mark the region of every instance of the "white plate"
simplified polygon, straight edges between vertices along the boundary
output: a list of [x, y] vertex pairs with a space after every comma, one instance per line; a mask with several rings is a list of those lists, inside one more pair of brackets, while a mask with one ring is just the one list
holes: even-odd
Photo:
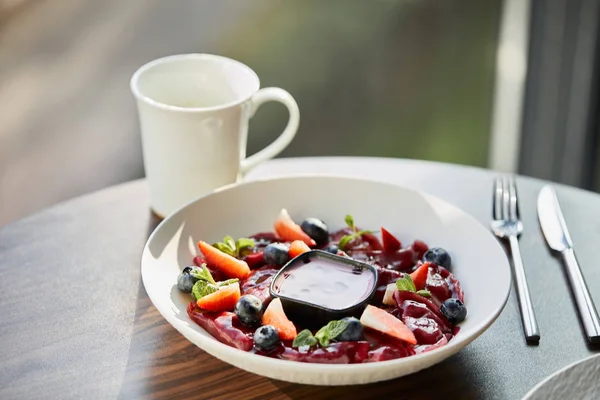
[[[268, 179], [226, 187], [190, 203], [163, 221], [148, 240], [143, 253], [141, 265], [144, 286], [152, 302], [167, 321], [190, 341], [217, 358], [247, 371], [272, 378], [298, 383], [324, 385], [341, 385], [360, 384], [390, 379], [413, 373], [433, 365], [456, 353], [485, 331], [502, 311], [510, 290], [510, 268], [503, 249], [487, 229], [466, 213], [436, 197], [390, 184], [368, 180], [319, 175]], [[336, 365], [302, 363], [264, 357], [232, 348], [216, 340], [188, 317], [186, 310], [190, 297], [179, 292], [176, 286], [176, 277], [185, 266], [191, 265], [199, 238], [208, 242], [220, 241], [224, 235], [239, 237], [263, 231], [272, 231], [272, 225], [282, 207], [286, 208], [297, 222], [309, 216], [325, 220], [331, 230], [343, 228], [345, 214], [353, 215], [357, 225], [366, 229], [377, 229], [383, 225], [406, 243], [419, 238], [431, 246], [445, 247], [453, 258], [453, 273], [459, 279], [464, 290], [468, 315], [459, 332], [447, 345], [429, 352], [401, 359], [364, 364]]]
[[561, 400], [565, 399], [572, 400], [595, 400], [600, 399], [600, 381], [598, 378], [600, 375], [600, 355], [594, 355], [569, 365], [557, 371], [536, 385], [522, 400]]

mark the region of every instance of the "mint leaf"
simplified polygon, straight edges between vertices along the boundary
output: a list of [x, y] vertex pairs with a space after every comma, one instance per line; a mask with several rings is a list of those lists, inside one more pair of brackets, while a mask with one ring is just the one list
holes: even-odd
[[343, 236], [340, 240], [338, 244], [338, 249], [342, 249], [349, 244], [348, 243], [354, 239], [358, 239], [363, 235], [367, 233], [375, 233], [376, 231], [367, 230], [363, 230], [357, 231], [354, 220], [352, 216], [348, 214], [344, 219], [349, 228], [353, 230], [353, 234]]
[[416, 288], [412, 279], [409, 274], [404, 274], [402, 278], [399, 278], [396, 282], [396, 287], [397, 287], [399, 291], [403, 291], [416, 292]]
[[326, 327], [330, 329], [330, 335], [331, 339], [335, 339], [343, 333], [347, 328], [349, 324], [349, 322], [344, 320], [340, 320], [336, 321], [330, 321]]
[[194, 285], [192, 289], [192, 295], [196, 301], [201, 298], [205, 296], [215, 292], [219, 290], [219, 287], [205, 280], [198, 280]]
[[298, 347], [307, 346], [311, 347], [317, 344], [317, 340], [313, 335], [311, 331], [307, 329], [302, 330], [304, 331], [299, 332], [295, 338], [294, 339], [292, 345], [294, 347]]
[[431, 293], [427, 290], [420, 290], [415, 293], [424, 297], [429, 298], [431, 297]]
[[221, 242], [217, 242], [219, 243], [214, 243], [212, 246], [216, 248], [222, 252], [232, 256], [235, 257], [236, 255], [235, 249], [233, 249], [226, 244]]
[[239, 238], [236, 243], [236, 246], [238, 250], [244, 248], [250, 247], [254, 247], [255, 245], [255, 243], [253, 239], [247, 238]]
[[227, 254], [231, 256], [239, 258], [243, 257], [249, 253], [255, 245], [254, 240], [249, 238], [239, 238], [236, 242], [232, 237], [228, 235], [224, 237], [223, 241], [213, 244], [213, 248], [214, 247]]
[[213, 244], [213, 248], [214, 247], [225, 253], [234, 257], [237, 257], [236, 244], [232, 237], [227, 235], [228, 236], [225, 236], [222, 242], [218, 242]]
[[344, 220], [348, 226], [349, 227], [355, 231], [356, 231], [355, 225], [354, 224], [354, 220], [352, 216], [348, 214], [349, 215], [346, 215]]
[[233, 251], [235, 252], [236, 248], [236, 244], [232, 237], [227, 235], [228, 236], [225, 236], [223, 240], [223, 244], [224, 244], [228, 247]]
[[369, 233], [371, 234], [375, 233], [378, 231], [368, 230], [361, 230], [357, 232], [356, 232], [355, 236], [363, 236], [361, 235]]
[[327, 330], [323, 330], [323, 328], [320, 329], [315, 335], [316, 340], [318, 340], [318, 341], [322, 347], [326, 347], [329, 345], [330, 341], [330, 332]]
[[351, 241], [355, 238], [354, 235], [346, 235], [341, 238], [338, 244], [338, 248], [341, 249], [345, 248], [348, 244]]
[[315, 334], [315, 338], [318, 340], [322, 347], [327, 347], [331, 341], [338, 337], [341, 333], [345, 331], [349, 324], [347, 321], [341, 320], [335, 321], [330, 321], [327, 325], [322, 328]]
[[206, 281], [213, 284], [217, 284], [216, 283], [210, 272], [206, 266], [205, 262], [200, 268], [200, 270], [193, 268], [190, 273], [195, 279]]
[[236, 283], [237, 282], [239, 282], [239, 279], [237, 278], [231, 278], [233, 279], [224, 280], [226, 281], [221, 281], [216, 284], [219, 287], [221, 287]]
[[248, 254], [255, 245], [255, 243], [253, 239], [247, 238], [239, 238], [236, 243], [237, 254], [240, 258]]

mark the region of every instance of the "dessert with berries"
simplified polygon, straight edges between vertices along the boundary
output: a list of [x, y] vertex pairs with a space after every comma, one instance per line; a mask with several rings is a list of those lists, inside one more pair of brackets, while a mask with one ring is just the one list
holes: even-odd
[[316, 218], [307, 218], [298, 225], [284, 209], [274, 220], [273, 232], [260, 233], [237, 239], [227, 236], [220, 242], [212, 244], [202, 241], [198, 243], [200, 254], [194, 258], [194, 265], [185, 268], [177, 278], [177, 288], [191, 296], [187, 311], [190, 318], [218, 340], [232, 347], [265, 356], [301, 362], [318, 363], [364, 363], [396, 359], [433, 350], [448, 343], [456, 334], [467, 314], [460, 282], [453, 276], [451, 253], [440, 247], [429, 248], [424, 242], [417, 240], [405, 246], [389, 231], [382, 227], [377, 231], [359, 229], [350, 215], [345, 218], [346, 227], [332, 232], [324, 222]]

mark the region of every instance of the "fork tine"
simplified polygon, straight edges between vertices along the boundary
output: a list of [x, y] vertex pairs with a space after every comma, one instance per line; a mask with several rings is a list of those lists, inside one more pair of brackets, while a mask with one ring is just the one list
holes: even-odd
[[510, 200], [509, 207], [509, 217], [510, 221], [514, 222], [518, 221], [519, 214], [517, 200], [518, 202], [516, 182], [513, 176], [509, 180], [509, 196]]
[[493, 218], [496, 220], [502, 220], [502, 208], [501, 210], [502, 202], [502, 183], [500, 179], [496, 178], [494, 182], [493, 208]]
[[502, 181], [502, 207], [503, 217], [501, 217], [505, 220], [509, 220], [509, 204], [510, 200], [509, 191], [509, 185], [508, 178], [503, 176]]

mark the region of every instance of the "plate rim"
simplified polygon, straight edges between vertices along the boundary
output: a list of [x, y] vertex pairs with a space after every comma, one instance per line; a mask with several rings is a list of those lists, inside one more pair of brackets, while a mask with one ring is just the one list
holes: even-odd
[[[315, 373], [347, 370], [349, 368], [359, 369], [366, 372], [373, 371], [392, 366], [400, 367], [405, 364], [420, 364], [411, 373], [427, 368], [438, 363], [461, 350], [484, 333], [497, 319], [504, 310], [512, 289], [512, 269], [506, 257], [504, 261], [508, 277], [504, 296], [494, 312], [486, 317], [478, 324], [472, 328], [473, 332], [470, 336], [461, 337], [443, 346], [427, 352], [401, 358], [370, 363], [352, 364], [330, 364], [310, 363], [266, 357], [238, 349], [221, 342], [199, 326], [209, 337], [198, 336], [200, 341], [210, 340], [224, 352], [235, 358], [235, 363], [228, 361], [220, 360], [228, 364], [244, 369], [241, 365], [246, 361], [260, 360], [267, 368], [292, 368], [300, 373], [307, 372]], [[161, 227], [189, 207], [205, 198], [223, 192], [233, 190], [239, 187], [273, 181], [281, 181], [301, 179], [331, 179], [380, 184], [389, 187], [409, 191], [439, 202], [452, 209], [479, 226], [493, 238], [492, 234], [486, 226], [469, 213], [449, 201], [421, 190], [389, 182], [382, 179], [361, 177], [354, 177], [341, 174], [310, 174], [281, 175], [254, 179], [230, 184], [216, 189], [190, 201], [163, 219], [156, 227], [149, 237], [144, 246], [141, 258], [140, 265], [142, 280], [146, 292], [153, 305], [167, 322], [190, 342], [217, 359], [210, 351], [200, 346], [190, 339], [186, 333], [195, 333], [194, 329], [184, 325], [190, 325], [193, 321], [184, 322], [171, 317], [169, 312], [161, 304], [157, 305], [148, 289], [144, 272], [144, 261], [149, 255], [149, 244], [158, 233]], [[495, 244], [506, 255], [499, 242], [495, 239]], [[430, 364], [422, 360], [433, 360]], [[261, 375], [270, 376], [266, 373]]]
[[535, 393], [538, 390], [554, 378], [559, 375], [566, 371], [571, 369], [580, 364], [585, 363], [593, 359], [600, 359], [600, 354], [593, 354], [581, 359], [573, 362], [553, 372], [541, 380], [524, 395], [521, 400], [527, 400], [531, 398]]

